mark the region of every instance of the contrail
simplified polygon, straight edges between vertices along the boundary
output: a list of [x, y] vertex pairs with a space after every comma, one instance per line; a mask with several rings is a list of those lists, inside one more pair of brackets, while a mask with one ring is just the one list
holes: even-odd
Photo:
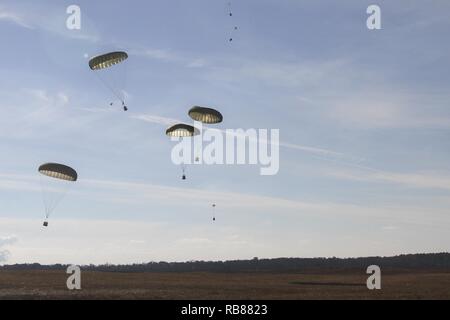
[[[352, 156], [339, 152], [322, 148], [309, 146], [301, 145], [285, 142], [279, 142], [278, 146], [292, 150], [296, 150], [315, 155], [324, 160], [338, 162], [343, 161], [348, 165], [356, 165], [360, 168], [360, 163], [365, 160], [362, 158]], [[131, 114], [130, 118], [134, 119], [164, 126], [169, 126], [178, 123], [184, 123], [181, 120], [154, 115], [144, 114]], [[231, 133], [225, 130], [208, 127], [202, 127], [205, 129], [211, 130], [215, 130], [228, 135]], [[273, 146], [278, 144], [273, 142], [265, 141]], [[232, 135], [237, 136], [237, 133]]]

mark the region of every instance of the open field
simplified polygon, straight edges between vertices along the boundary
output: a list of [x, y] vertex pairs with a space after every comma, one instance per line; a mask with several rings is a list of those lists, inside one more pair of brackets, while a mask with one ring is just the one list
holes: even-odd
[[382, 291], [369, 291], [365, 285], [367, 277], [364, 273], [351, 272], [339, 273], [323, 272], [319, 273], [295, 274], [244, 273], [234, 274], [212, 273], [116, 273], [82, 272], [82, 291], [71, 292], [66, 289], [67, 275], [62, 271], [0, 271], [0, 299], [413, 299], [450, 299], [450, 271], [398, 272], [384, 273], [382, 277]]

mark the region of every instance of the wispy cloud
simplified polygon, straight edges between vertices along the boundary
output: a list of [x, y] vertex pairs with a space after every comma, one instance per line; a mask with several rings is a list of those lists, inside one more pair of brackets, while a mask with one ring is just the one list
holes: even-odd
[[[125, 205], [129, 208], [138, 205], [168, 205], [172, 208], [185, 207], [185, 203], [190, 203], [191, 208], [204, 208], [205, 204], [213, 201], [220, 207], [229, 211], [234, 215], [238, 215], [243, 212], [258, 212], [278, 216], [282, 215], [287, 217], [310, 216], [326, 218], [335, 217], [337, 213], [342, 217], [352, 217], [356, 219], [373, 219], [388, 223], [392, 222], [433, 225], [450, 223], [448, 218], [438, 216], [433, 219], [431, 217], [423, 218], [423, 209], [400, 206], [394, 209], [397, 214], [393, 215], [393, 207], [369, 207], [357, 205], [328, 202], [311, 202], [271, 196], [223, 191], [214, 191], [203, 189], [189, 189], [153, 184], [123, 181], [83, 179], [77, 182], [78, 187], [70, 192], [72, 196], [103, 202]], [[17, 190], [19, 186], [11, 182], [18, 181], [26, 187], [21, 191], [42, 192], [38, 178], [31, 176], [27, 177], [4, 174], [2, 176], [8, 177], [9, 183], [0, 184], [0, 188], [4, 190]]]
[[134, 114], [130, 116], [130, 118], [150, 123], [155, 124], [166, 126], [175, 125], [173, 124], [184, 122], [179, 120], [171, 118], [148, 114]]
[[385, 231], [395, 231], [399, 230], [399, 228], [395, 226], [389, 225], [382, 227], [382, 230]]
[[181, 58], [177, 55], [167, 50], [157, 49], [153, 49], [147, 48], [149, 49], [140, 49], [142, 50], [135, 49], [131, 49], [129, 53], [136, 56], [140, 56], [152, 59], [168, 62], [177, 62], [181, 61]]
[[208, 62], [204, 59], [195, 59], [188, 63], [187, 66], [189, 68], [202, 68], [208, 66]]
[[[391, 84], [386, 78], [400, 77], [395, 70], [391, 70], [361, 66], [357, 55], [351, 55], [345, 58], [322, 59], [301, 61], [292, 61], [250, 60], [242, 58], [232, 60], [227, 63], [216, 64], [206, 76], [213, 80], [228, 83], [238, 88], [245, 82], [247, 91], [254, 90], [255, 95], [261, 95], [261, 86], [277, 90], [290, 105], [297, 106], [303, 106], [301, 110], [306, 111], [308, 115], [315, 114], [320, 116], [320, 121], [324, 120], [357, 129], [412, 128], [450, 128], [450, 114], [447, 107], [450, 97], [445, 89], [431, 88], [424, 86], [406, 89], [396, 84]], [[294, 99], [289, 98], [293, 89], [303, 93]], [[305, 106], [311, 107], [309, 111]]]
[[28, 29], [34, 29], [34, 27], [26, 22], [24, 18], [19, 14], [14, 12], [12, 12], [0, 7], [0, 21], [5, 21], [13, 23], [21, 27]]
[[[302, 145], [292, 143], [282, 142], [277, 143], [272, 141], [259, 140], [263, 143], [268, 143], [273, 146], [277, 145], [284, 148], [300, 151], [331, 160], [340, 160], [345, 161], [348, 163], [358, 163], [364, 160], [357, 157], [346, 155], [346, 154], [322, 148]], [[133, 119], [139, 120], [159, 125], [168, 126], [185, 122], [180, 120], [148, 114], [138, 114], [129, 116]], [[225, 135], [230, 135], [238, 137], [243, 135], [236, 132], [232, 134], [226, 130], [219, 129], [207, 127], [203, 127], [204, 130], [214, 130], [220, 132]]]
[[[0, 119], [0, 136], [20, 138], [35, 137], [53, 128], [50, 124], [61, 120], [64, 116], [65, 110], [65, 106], [70, 103], [70, 98], [65, 92], [50, 92], [46, 90], [38, 89], [22, 89], [18, 91], [18, 95], [12, 97], [7, 93], [3, 95], [3, 99], [0, 103], [1, 108], [11, 117]], [[42, 130], [44, 126], [45, 130]]]
[[39, 89], [25, 89], [24, 91], [25, 93], [31, 95], [34, 99], [43, 104], [58, 105], [64, 105], [69, 104], [70, 100], [67, 94], [63, 92], [59, 92], [55, 94], [50, 94], [47, 90]]
[[11, 245], [17, 242], [18, 240], [16, 236], [8, 236], [4, 237], [0, 237], [0, 247], [2, 246]]
[[[23, 28], [34, 30], [34, 29], [57, 35], [66, 38], [96, 43], [100, 41], [100, 36], [85, 23], [83, 28], [80, 30], [67, 30], [65, 23], [66, 15], [57, 12], [53, 9], [45, 6], [37, 6], [33, 4], [25, 4], [25, 6], [19, 6], [11, 5], [7, 8], [0, 7], [0, 20], [11, 22]], [[87, 18], [82, 21], [87, 21]]]
[[149, 48], [139, 48], [130, 44], [128, 52], [131, 56], [132, 55], [162, 62], [169, 63], [173, 63], [180, 64], [188, 68], [202, 68], [208, 66], [207, 60], [203, 58], [190, 58], [185, 54], [180, 53], [165, 49]]
[[417, 173], [396, 173], [370, 169], [370, 171], [333, 171], [326, 173], [329, 175], [341, 179], [364, 182], [379, 183], [386, 183], [402, 185], [411, 188], [434, 189], [438, 189], [450, 191], [450, 173], [425, 173], [421, 172]]
[[447, 111], [446, 106], [450, 100], [450, 96], [437, 93], [419, 94], [411, 92], [397, 93], [393, 93], [387, 88], [383, 89], [367, 88], [367, 94], [354, 94], [350, 97], [342, 96], [326, 99], [326, 104], [330, 106], [332, 112], [328, 112], [328, 116], [342, 123], [353, 126], [357, 128], [419, 128], [423, 127], [428, 128], [450, 128], [450, 115]]
[[[357, 249], [353, 240], [349, 239], [348, 246], [338, 242], [334, 251], [322, 251], [315, 246], [313, 250], [305, 251], [310, 243], [297, 238], [299, 232], [307, 221], [320, 221], [321, 226], [329, 221], [351, 221], [353, 225], [376, 224], [383, 231], [400, 231], [418, 228], [436, 228], [437, 232], [448, 229], [450, 221], [445, 209], [410, 207], [406, 203], [393, 206], [356, 205], [328, 202], [311, 202], [263, 195], [205, 189], [174, 187], [129, 181], [84, 179], [78, 181], [78, 187], [71, 191], [70, 198], [75, 198], [79, 206], [85, 201], [111, 204], [118, 208], [122, 207], [126, 214], [122, 220], [117, 218], [84, 220], [80, 219], [65, 220], [55, 217], [54, 228], [44, 240], [39, 238], [40, 221], [0, 219], [3, 232], [11, 233], [20, 230], [21, 246], [14, 246], [14, 262], [73, 263], [136, 262], [157, 259], [183, 260], [196, 259], [220, 259], [225, 253], [227, 258], [253, 256], [305, 255], [306, 251], [315, 254], [354, 255], [358, 249], [368, 254], [367, 247]], [[156, 209], [148, 213], [154, 215], [161, 207], [166, 212], [182, 212], [189, 215], [185, 203], [189, 203], [190, 214], [197, 218], [209, 213], [203, 212], [213, 200], [217, 204], [219, 215], [228, 222], [209, 230], [203, 224], [167, 223], [165, 216], [144, 221], [136, 221], [131, 214], [135, 209], [142, 206]], [[2, 174], [0, 178], [29, 184], [28, 192], [38, 192], [39, 184], [36, 177], [10, 174]], [[274, 239], [263, 233], [272, 231], [271, 223], [290, 220], [293, 228], [283, 227], [283, 233]], [[263, 223], [259, 217], [271, 221], [262, 232], [248, 227], [244, 221], [250, 217], [255, 217], [258, 224]], [[324, 234], [316, 229], [314, 242], [323, 240]], [[349, 226], [353, 235], [361, 231], [354, 226]], [[10, 237], [5, 237], [3, 243], [14, 244]], [[3, 250], [3, 259], [9, 258], [9, 252]], [[293, 221], [303, 221], [294, 227]], [[80, 251], [80, 246], [90, 249]], [[336, 231], [344, 227], [336, 225]], [[1, 185], [2, 189], [11, 187]], [[292, 246], [294, 238], [296, 246]]]

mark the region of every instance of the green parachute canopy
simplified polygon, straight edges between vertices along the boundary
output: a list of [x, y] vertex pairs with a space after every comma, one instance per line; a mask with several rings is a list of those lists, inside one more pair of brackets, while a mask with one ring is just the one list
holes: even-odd
[[120, 51], [116, 51], [118, 52], [113, 52], [97, 56], [93, 58], [89, 61], [89, 67], [93, 70], [100, 70], [108, 68], [112, 66], [120, 63], [128, 59], [128, 55], [126, 52]]
[[184, 124], [176, 124], [166, 130], [166, 135], [170, 137], [182, 137], [180, 138], [188, 137], [192, 137], [200, 134], [199, 130], [196, 128], [190, 125]]
[[189, 115], [193, 120], [201, 122], [207, 124], [215, 124], [220, 123], [223, 121], [223, 117], [221, 113], [215, 109], [202, 107], [198, 106], [194, 106], [189, 112]]
[[62, 164], [52, 163], [48, 163], [40, 166], [38, 170], [39, 172], [40, 173], [46, 176], [57, 179], [74, 182], [78, 180], [78, 175], [76, 171], [72, 168], [68, 166]]
[[[117, 51], [100, 55], [93, 58], [89, 62], [89, 66], [95, 75], [103, 84], [121, 103], [124, 111], [128, 111], [128, 107], [126, 105], [126, 91], [125, 93], [127, 78], [127, 64], [122, 62], [128, 59], [128, 53], [121, 51]], [[111, 102], [109, 106], [113, 106], [115, 102]]]

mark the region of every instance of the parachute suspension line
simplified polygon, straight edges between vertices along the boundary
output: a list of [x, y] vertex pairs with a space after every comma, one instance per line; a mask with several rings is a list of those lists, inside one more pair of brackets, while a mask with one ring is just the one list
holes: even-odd
[[[112, 86], [97, 73], [99, 72], [95, 72], [96, 77], [103, 83], [103, 85], [123, 104], [121, 105], [125, 107], [125, 101], [123, 94], [121, 95], [119, 90], [114, 89], [114, 87]], [[113, 103], [109, 104], [112, 105], [112, 104]]]
[[42, 176], [39, 177], [41, 187], [42, 199], [44, 207], [45, 213], [45, 221], [47, 221], [49, 217], [48, 204], [47, 206], [48, 201], [46, 192], [45, 191], [43, 180]]
[[[61, 184], [64, 185], [61, 191], [57, 191], [55, 187], [44, 185], [47, 183], [42, 179], [47, 179], [46, 177], [40, 176], [40, 181], [43, 200], [45, 211], [46, 222], [59, 204], [65, 198], [69, 191], [72, 185], [71, 183], [65, 183]], [[60, 188], [60, 184], [58, 184], [58, 188]]]
[[[128, 53], [121, 51], [107, 53], [94, 57], [89, 62], [89, 66], [92, 71], [97, 74], [98, 78], [103, 84], [121, 103], [124, 111], [127, 111], [128, 109], [125, 103], [126, 97], [125, 89], [127, 81], [127, 64], [122, 62], [128, 59]], [[111, 102], [111, 106], [115, 103]]]
[[119, 66], [119, 67], [123, 68], [123, 74], [122, 83], [117, 87], [121, 87], [123, 89], [118, 91], [122, 93], [121, 94], [122, 100], [121, 98], [122, 107], [125, 112], [128, 111], [128, 108], [125, 101], [126, 100], [126, 96], [127, 94], [125, 90], [127, 87], [127, 82], [128, 68], [127, 63], [125, 63]]
[[39, 166], [38, 171], [40, 175], [40, 181], [45, 212], [45, 216], [44, 227], [48, 227], [48, 220], [50, 216], [68, 192], [72, 184], [78, 180], [78, 173], [72, 168], [62, 164], [54, 163], [47, 163]]

